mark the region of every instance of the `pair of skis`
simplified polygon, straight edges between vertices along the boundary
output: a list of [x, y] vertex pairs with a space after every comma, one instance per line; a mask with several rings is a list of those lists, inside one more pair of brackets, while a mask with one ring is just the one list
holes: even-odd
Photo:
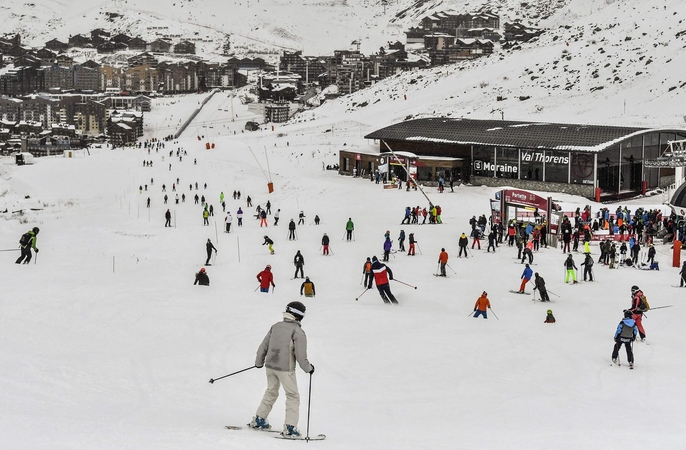
[[283, 435], [280, 431], [269, 428], [270, 429], [257, 428], [253, 428], [249, 426], [245, 427], [237, 426], [232, 426], [228, 425], [230, 426], [225, 426], [226, 429], [233, 430], [242, 430], [248, 428], [253, 430], [258, 431], [269, 433], [273, 433], [275, 438], [289, 440], [301, 440], [306, 441], [323, 440], [327, 438], [324, 434], [319, 434], [315, 436], [306, 437], [301, 435], [302, 436], [293, 436]]

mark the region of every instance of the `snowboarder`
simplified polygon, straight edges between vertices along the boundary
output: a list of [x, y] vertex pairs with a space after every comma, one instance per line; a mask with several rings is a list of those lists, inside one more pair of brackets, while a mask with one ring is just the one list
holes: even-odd
[[199, 272], [195, 274], [195, 278], [194, 285], [208, 286], [210, 285], [210, 281], [205, 268], [201, 268]]
[[227, 233], [230, 233], [231, 223], [232, 225], [233, 218], [230, 212], [228, 212], [225, 218], [225, 228]]
[[485, 319], [487, 319], [487, 310], [491, 307], [489, 299], [487, 297], [487, 292], [483, 291], [481, 295], [477, 300], [474, 307], [474, 313], [473, 318], [478, 318], [480, 314]]
[[165, 222], [165, 227], [171, 227], [171, 220], [172, 216], [170, 211], [168, 208], [165, 214], [165, 216], [166, 221]]
[[279, 394], [279, 387], [282, 385], [286, 394], [286, 411], [285, 422], [282, 433], [286, 437], [301, 437], [298, 427], [300, 399], [295, 372], [295, 364], [296, 360], [303, 371], [312, 375], [316, 368], [308, 361], [307, 352], [307, 338], [301, 327], [301, 322], [305, 316], [306, 307], [300, 302], [295, 301], [288, 304], [282, 321], [273, 325], [269, 331], [258, 349], [255, 364], [258, 369], [266, 365], [266, 371], [268, 386], [250, 426], [254, 428], [270, 429], [268, 417]]
[[349, 241], [353, 238], [352, 237], [354, 229], [354, 224], [351, 218], [350, 217], [348, 221], [346, 224], [346, 240]]
[[207, 259], [206, 258], [205, 266], [211, 265], [209, 263], [212, 256], [213, 249], [216, 254], [217, 250], [214, 246], [209, 238], [208, 238], [206, 243], [206, 247]]
[[446, 272], [445, 267], [446, 267], [449, 256], [447, 252], [446, 253], [445, 248], [441, 248], [441, 252], [439, 255], [438, 262], [440, 266], [440, 272], [439, 276], [446, 277]]
[[322, 249], [322, 254], [327, 255], [329, 255], [329, 246], [330, 240], [327, 234], [325, 232], [322, 238], [322, 245], [323, 251]]
[[303, 211], [300, 211], [298, 218], [299, 217], [298, 225], [304, 225], [304, 220], [306, 216], [305, 216]]
[[521, 276], [522, 281], [518, 292], [520, 293], [524, 293], [526, 284], [529, 282], [533, 274], [533, 272], [529, 264], [526, 264], [525, 268]]
[[260, 283], [260, 292], [268, 293], [270, 285], [275, 288], [275, 285], [273, 281], [273, 275], [271, 271], [271, 265], [267, 265], [264, 270], [257, 274], [257, 279]]
[[409, 236], [409, 243], [408, 256], [414, 256], [415, 254], [415, 245], [417, 242], [414, 237], [414, 233], [410, 233]]
[[636, 324], [640, 337], [641, 342], [645, 341], [646, 334], [642, 324], [643, 313], [649, 309], [649, 307], [645, 298], [644, 293], [640, 290], [638, 286], [634, 285], [631, 288], [631, 295], [632, 301], [630, 310], [633, 314], [632, 317]]
[[585, 259], [583, 263], [581, 263], [581, 266], [586, 266], [584, 267], [583, 278], [585, 282], [587, 280], [587, 276], [589, 277], [589, 281], [594, 281], [593, 278], [593, 273], [592, 268], [594, 263], [593, 259], [590, 254], [586, 253]]
[[294, 221], [294, 219], [291, 219], [288, 226], [289, 232], [288, 236], [288, 240], [294, 240], [296, 239], [295, 235], [296, 225]]
[[381, 297], [386, 304], [399, 304], [391, 292], [389, 285], [389, 279], [393, 281], [393, 274], [390, 268], [378, 261], [377, 256], [372, 256], [372, 270], [374, 274], [374, 280]]
[[405, 251], [404, 243], [405, 239], [405, 234], [404, 230], [400, 230], [399, 239], [398, 237], [399, 245], [399, 251]]
[[576, 273], [577, 268], [573, 260], [572, 254], [570, 253], [567, 258], [563, 263], [566, 268], [566, 272], [565, 283], [568, 283], [571, 275], [573, 280], [573, 284], [577, 284]]
[[548, 309], [546, 313], [547, 313], [544, 323], [555, 323], [556, 321], [555, 317], [553, 315], [552, 310]]
[[35, 250], [36, 254], [40, 251], [36, 246], [37, 235], [40, 231], [38, 227], [33, 227], [32, 229], [25, 233], [21, 236], [19, 241], [21, 249], [21, 253], [19, 258], [14, 262], [17, 264], [22, 264], [20, 263], [28, 264], [32, 258], [32, 254], [31, 249]]
[[459, 257], [462, 257], [463, 251], [466, 259], [468, 257], [467, 253], [468, 239], [465, 233], [463, 233], [460, 237], [458, 242], [460, 249], [459, 253]]
[[612, 354], [612, 359], [613, 363], [618, 363], [618, 357], [619, 351], [623, 343], [625, 345], [629, 366], [633, 369], [634, 358], [631, 344], [634, 342], [639, 331], [637, 327], [634, 319], [632, 319], [632, 312], [629, 310], [624, 310], [624, 317], [621, 322], [620, 322], [614, 335], [614, 339], [615, 343]]
[[264, 237], [264, 241], [262, 245], [267, 245], [271, 255], [272, 254], [273, 256], [274, 252], [273, 245], [274, 243], [266, 234]]
[[316, 295], [315, 287], [314, 283], [310, 280], [309, 276], [305, 277], [305, 281], [301, 284], [300, 291], [300, 295], [302, 296], [304, 292], [305, 297], [315, 297]]
[[534, 283], [535, 287], [533, 289], [534, 291], [538, 290], [541, 297], [541, 302], [550, 302], [550, 300], [545, 285], [545, 281], [537, 272], [534, 274], [535, 278]]
[[274, 226], [277, 226], [278, 224], [280, 213], [280, 209], [277, 209], [277, 211], [274, 215]]
[[293, 261], [296, 268], [295, 271], [294, 278], [298, 278], [298, 272], [300, 272], [300, 278], [304, 278], [303, 270], [304, 262], [304, 258], [301, 253], [299, 249], [294, 257], [294, 261]]

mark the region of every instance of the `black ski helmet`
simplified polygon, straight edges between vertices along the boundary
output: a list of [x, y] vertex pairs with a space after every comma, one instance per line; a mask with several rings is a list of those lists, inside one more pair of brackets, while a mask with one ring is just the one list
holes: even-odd
[[639, 291], [639, 287], [637, 285], [633, 285], [631, 288], [631, 293], [634, 294]]
[[286, 312], [291, 314], [297, 319], [295, 320], [301, 321], [304, 317], [306, 310], [306, 308], [304, 304], [298, 301], [293, 301], [295, 302], [291, 302], [287, 305]]
[[40, 230], [38, 227], [33, 227], [32, 232], [33, 230], [34, 234], [38, 234]]
[[631, 318], [633, 314], [632, 311], [627, 309], [628, 310], [624, 310], [624, 317], [627, 318]]

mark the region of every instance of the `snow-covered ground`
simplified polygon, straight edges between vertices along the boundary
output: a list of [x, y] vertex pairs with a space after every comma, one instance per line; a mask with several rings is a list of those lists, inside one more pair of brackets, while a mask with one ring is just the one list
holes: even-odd
[[[2, 252], [0, 315], [0, 440], [7, 449], [215, 449], [282, 448], [293, 445], [253, 431], [227, 431], [223, 425], [244, 425], [254, 414], [266, 385], [263, 370], [252, 370], [209, 385], [208, 380], [252, 365], [258, 344], [289, 301], [301, 299], [292, 261], [297, 249], [305, 255], [305, 273], [316, 283], [317, 298], [303, 300], [308, 308], [303, 327], [309, 338], [309, 358], [318, 369], [312, 378], [311, 434], [326, 433], [328, 440], [314, 444], [331, 449], [614, 449], [679, 448], [686, 434], [678, 425], [685, 398], [684, 313], [668, 246], [657, 245], [661, 272], [596, 266], [597, 283], [563, 284], [563, 253], [550, 247], [535, 254], [535, 268], [553, 293], [550, 305], [532, 301], [533, 297], [508, 293], [518, 287], [522, 268], [513, 249], [501, 246], [496, 254], [473, 250], [473, 258], [457, 259], [457, 240], [472, 215], [487, 214], [494, 188], [462, 185], [452, 193], [426, 192], [443, 210], [444, 225], [399, 225], [406, 205], [427, 205], [421, 193], [382, 189], [380, 185], [322, 170], [322, 164], [335, 164], [340, 148], [372, 148], [362, 138], [364, 131], [387, 124], [392, 104], [373, 118], [341, 111], [334, 130], [323, 120], [249, 133], [240, 130], [254, 115], [235, 98], [233, 122], [226, 93], [214, 95], [180, 141], [150, 155], [143, 149], [94, 149], [84, 158], [41, 158], [32, 166], [15, 167], [8, 157], [0, 161], [0, 193], [10, 212], [0, 215], [1, 248], [13, 250], [22, 232], [39, 225], [37, 264], [14, 265], [18, 251]], [[380, 254], [385, 230], [396, 240], [401, 228], [416, 235], [421, 253], [412, 258], [397, 252], [388, 263], [398, 280], [417, 286], [416, 290], [395, 281], [390, 285], [401, 306], [385, 306], [374, 289], [360, 297], [362, 267], [366, 257]], [[634, 283], [643, 288], [652, 306], [675, 305], [646, 315], [648, 342], [635, 344], [636, 368], [610, 367], [611, 340]], [[157, 100], [152, 113], [146, 115], [148, 136], [169, 134], [204, 96]], [[271, 200], [273, 210], [282, 209], [279, 227], [260, 228], [243, 200], [250, 194], [255, 205]], [[208, 267], [212, 287], [192, 286], [194, 274], [203, 264], [207, 237], [219, 248], [215, 265]], [[224, 192], [229, 211], [246, 210], [244, 227], [224, 234], [219, 195]], [[486, 320], [469, 318], [478, 295], [487, 289], [495, 315]], [[257, 293], [255, 275], [271, 263], [277, 287], [272, 294]], [[201, 207], [191, 201], [195, 192], [205, 196], [218, 212], [208, 227], [202, 225]], [[305, 430], [309, 376], [298, 370], [302, 402], [300, 428]], [[451, 255], [448, 279], [434, 277], [441, 246]], [[303, 210], [307, 225], [297, 227], [298, 241], [287, 241], [287, 222]], [[268, 419], [279, 428], [284, 416], [283, 394]], [[554, 194], [568, 208], [589, 204], [587, 199]], [[345, 223], [350, 216], [355, 223], [355, 241], [343, 241]], [[333, 256], [320, 255], [322, 233], [330, 235]], [[171, 187], [176, 178], [187, 202], [176, 205]], [[262, 245], [265, 233], [275, 241], [275, 256]], [[652, 197], [629, 205], [658, 205], [666, 198]], [[189, 152], [182, 162], [167, 153], [179, 147]], [[174, 228], [163, 227], [166, 208], [174, 213]], [[553, 309], [557, 324], [543, 324], [547, 308]], [[165, 183], [171, 204], [163, 205], [161, 185]], [[232, 190], [241, 190], [242, 201], [231, 199]], [[274, 183], [275, 193], [267, 194], [268, 178]], [[205, 142], [215, 142], [215, 150], [205, 150]], [[318, 226], [311, 224], [316, 213], [323, 222]], [[143, 167], [143, 160], [153, 160], [153, 168]], [[198, 181], [199, 191], [187, 189]]]

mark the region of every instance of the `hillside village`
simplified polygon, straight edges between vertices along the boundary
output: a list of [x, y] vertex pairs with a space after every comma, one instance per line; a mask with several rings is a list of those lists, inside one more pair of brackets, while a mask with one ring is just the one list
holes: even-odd
[[[206, 91], [212, 89], [232, 89], [253, 84], [258, 101], [265, 103], [264, 122], [285, 122], [293, 113], [288, 102], [299, 101], [315, 107], [326, 99], [353, 93], [399, 73], [448, 64], [491, 54], [500, 47], [507, 48], [538, 36], [540, 30], [514, 22], [501, 25], [499, 15], [487, 11], [463, 14], [440, 12], [425, 17], [405, 32], [406, 42], [390, 42], [373, 55], [362, 55], [358, 41], [351, 42], [352, 49], [335, 50], [333, 56], [306, 56], [300, 51], [283, 51], [273, 65], [261, 57], [239, 58], [231, 55], [229, 37], [223, 45], [223, 62], [216, 62], [197, 55], [193, 37], [163, 35], [149, 42], [140, 37], [96, 28], [85, 34], [73, 34], [64, 42], [56, 38], [50, 39], [40, 49], [23, 46], [20, 34], [0, 39], [0, 151], [5, 154], [20, 148], [22, 139], [35, 144], [24, 149], [39, 155], [54, 153], [57, 149], [86, 145], [97, 137], [120, 145], [134, 143], [143, 133], [143, 113], [149, 110], [153, 96]], [[316, 95], [331, 85], [324, 95]], [[90, 58], [79, 61], [85, 55]]]

